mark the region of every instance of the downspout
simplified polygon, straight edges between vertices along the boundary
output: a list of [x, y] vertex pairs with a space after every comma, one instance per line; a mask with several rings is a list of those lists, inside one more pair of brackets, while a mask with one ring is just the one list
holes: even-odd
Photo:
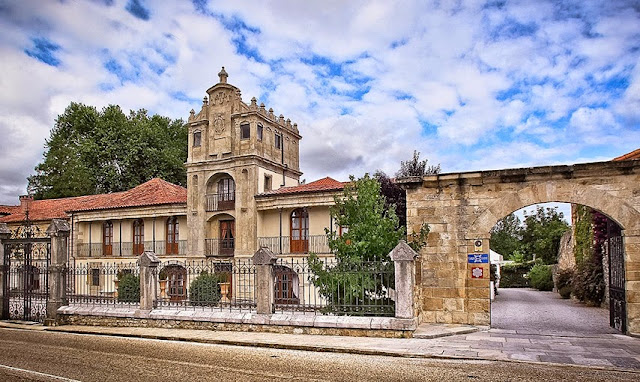
[[89, 224], [89, 257], [92, 257], [92, 221], [90, 221]]
[[282, 233], [282, 208], [280, 208], [279, 211], [279, 254], [282, 254], [282, 238], [283, 240]]
[[[152, 248], [155, 255], [156, 252], [156, 216], [153, 217], [152, 236]], [[166, 243], [165, 244], [166, 246]]]
[[122, 256], [122, 220], [120, 220], [119, 223], [119, 256]]

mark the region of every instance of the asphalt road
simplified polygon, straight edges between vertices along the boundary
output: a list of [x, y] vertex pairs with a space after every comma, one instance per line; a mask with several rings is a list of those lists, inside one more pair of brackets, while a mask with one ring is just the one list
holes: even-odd
[[504, 362], [435, 360], [269, 349], [102, 336], [10, 329], [0, 329], [0, 381], [7, 381], [182, 381], [255, 381], [278, 380], [327, 381], [427, 381], [431, 380], [444, 381], [539, 381], [544, 380], [563, 381], [638, 381], [638, 373], [614, 372], [572, 367], [551, 366]]
[[491, 328], [517, 330], [529, 330], [535, 332], [545, 332], [557, 334], [563, 333], [574, 335], [592, 335], [612, 333], [619, 333], [609, 326], [609, 311], [603, 308], [591, 307], [569, 299], [562, 299], [559, 294], [552, 292], [544, 292], [528, 288], [499, 288], [499, 293], [491, 305]]

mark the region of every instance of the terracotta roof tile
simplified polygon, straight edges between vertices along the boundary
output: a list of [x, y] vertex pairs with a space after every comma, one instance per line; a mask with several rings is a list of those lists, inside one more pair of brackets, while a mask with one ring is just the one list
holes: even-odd
[[640, 148], [633, 151], [613, 159], [614, 161], [629, 160], [636, 159], [640, 159]]
[[[170, 183], [158, 178], [155, 178], [132, 189], [126, 191], [107, 194], [91, 195], [57, 199], [35, 200], [27, 202], [30, 220], [37, 221], [49, 220], [55, 218], [69, 218], [69, 212], [74, 212], [120, 208], [170, 204], [186, 204], [187, 196], [186, 188]], [[19, 222], [25, 220], [25, 206], [17, 206], [11, 215], [0, 218], [0, 222]]]
[[283, 187], [279, 189], [263, 193], [258, 195], [259, 196], [281, 195], [290, 194], [310, 193], [317, 192], [338, 191], [343, 190], [346, 183], [340, 182], [329, 177], [326, 177], [307, 184], [303, 184], [296, 186]]
[[14, 206], [4, 205], [0, 205], [0, 215], [8, 215], [13, 213], [17, 211], [20, 207], [21, 206]]

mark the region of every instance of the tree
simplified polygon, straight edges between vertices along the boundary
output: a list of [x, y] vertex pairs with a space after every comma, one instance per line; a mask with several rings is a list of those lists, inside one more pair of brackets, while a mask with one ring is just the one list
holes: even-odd
[[534, 256], [546, 264], [552, 264], [556, 262], [561, 236], [570, 228], [567, 222], [564, 221], [562, 212], [558, 212], [555, 208], [545, 208], [538, 205], [535, 214], [525, 215], [524, 223], [524, 227], [522, 231], [522, 237], [523, 251], [527, 259], [533, 259]]
[[396, 173], [396, 177], [400, 178], [403, 177], [414, 177], [416, 176], [421, 177], [427, 175], [434, 175], [440, 173], [441, 169], [439, 164], [435, 166], [427, 166], [428, 160], [426, 159], [422, 161], [419, 159], [420, 153], [414, 149], [413, 157], [411, 160], [405, 161], [401, 161], [401, 166], [400, 170]]
[[309, 264], [313, 274], [312, 281], [319, 289], [319, 293], [329, 301], [328, 309], [335, 312], [340, 311], [346, 306], [362, 306], [374, 299], [388, 299], [382, 291], [382, 285], [393, 286], [393, 272], [388, 272], [389, 268], [394, 269], [388, 254], [406, 234], [404, 228], [400, 226], [394, 208], [385, 208], [385, 199], [380, 192], [380, 184], [368, 174], [357, 180], [351, 175], [351, 184], [346, 186], [341, 196], [335, 198], [335, 204], [331, 209], [331, 213], [339, 226], [349, 228], [341, 235], [335, 232], [326, 232], [330, 249], [335, 254], [336, 264], [328, 268], [314, 253], [309, 256]]
[[403, 189], [382, 171], [379, 170], [374, 173], [373, 177], [377, 180], [380, 185], [380, 191], [385, 200], [385, 208], [390, 209], [394, 209], [399, 221], [399, 226], [406, 228], [407, 224], [406, 217], [406, 191]]
[[159, 177], [170, 182], [186, 186], [186, 172], [183, 165], [187, 156], [187, 129], [182, 120], [174, 120], [158, 115], [148, 116], [146, 110], [131, 111], [127, 117], [117, 105], [110, 105], [98, 111], [95, 107], [72, 102], [58, 118], [46, 142], [43, 161], [35, 167], [36, 173], [28, 178], [30, 192], [38, 199], [54, 198], [121, 191], [132, 188], [154, 177]]
[[505, 258], [512, 259], [513, 255], [520, 251], [522, 244], [522, 223], [518, 216], [514, 214], [509, 214], [498, 222], [490, 231], [491, 235], [490, 246], [492, 250], [504, 256]]

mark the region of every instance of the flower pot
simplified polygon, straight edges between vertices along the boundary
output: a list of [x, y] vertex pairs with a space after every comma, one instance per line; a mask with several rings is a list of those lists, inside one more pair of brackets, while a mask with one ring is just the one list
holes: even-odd
[[221, 292], [221, 302], [224, 303], [230, 303], [230, 299], [228, 297], [229, 293], [230, 283], [228, 282], [221, 282], [219, 284]]

